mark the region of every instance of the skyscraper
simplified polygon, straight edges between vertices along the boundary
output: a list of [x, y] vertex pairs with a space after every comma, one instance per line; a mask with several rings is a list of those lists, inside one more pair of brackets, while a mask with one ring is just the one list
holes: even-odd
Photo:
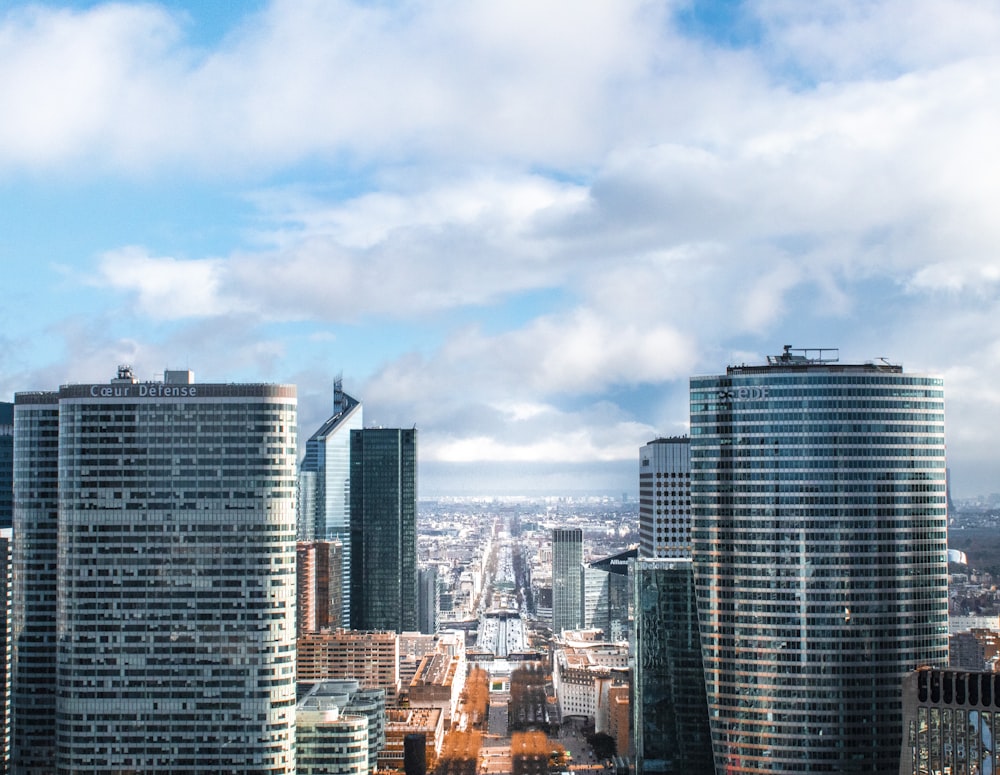
[[339, 626], [342, 606], [340, 597], [342, 561], [342, 546], [339, 541], [299, 541], [297, 545], [297, 563], [296, 567], [297, 585], [297, 635], [308, 632]]
[[579, 629], [582, 625], [582, 579], [583, 541], [582, 528], [555, 528], [552, 533], [552, 631], [557, 635], [563, 631]]
[[11, 736], [11, 655], [12, 651], [11, 634], [12, 532], [11, 527], [0, 528], [0, 690], [2, 694], [0, 698], [0, 773], [9, 773]]
[[0, 528], [11, 527], [13, 511], [13, 403], [0, 402]]
[[691, 556], [690, 463], [690, 446], [688, 437], [657, 438], [640, 448], [640, 510], [639, 515], [640, 555], [644, 557], [677, 558]]
[[416, 429], [367, 428], [350, 433], [351, 561], [351, 629], [362, 630], [412, 631], [417, 629], [416, 505]]
[[[164, 382], [138, 382], [126, 366], [110, 384], [65, 385], [57, 392], [16, 396], [15, 472], [15, 598], [23, 608], [15, 611], [14, 772], [294, 772], [295, 639], [295, 387], [277, 385], [195, 384], [189, 372], [166, 372]], [[42, 623], [54, 621], [55, 646]]]
[[300, 468], [297, 536], [300, 541], [321, 540], [339, 540], [343, 546], [340, 601], [342, 605], [340, 625], [347, 627], [350, 623], [351, 545], [350, 534], [351, 432], [363, 428], [363, 408], [360, 402], [343, 391], [342, 382], [338, 377], [334, 384], [333, 414], [307, 441], [305, 454]]
[[691, 378], [691, 452], [694, 567], [709, 710], [718, 771], [747, 773], [896, 772], [902, 732], [900, 688], [903, 675], [919, 665], [946, 666], [948, 658], [944, 416], [943, 383], [938, 377], [904, 374], [900, 365], [879, 364], [841, 365], [832, 351], [792, 351], [789, 347], [763, 365], [730, 367], [724, 375]]
[[639, 557], [632, 565], [634, 624], [631, 652], [633, 656], [633, 732], [636, 772], [640, 775], [655, 773], [682, 775], [715, 775], [708, 716], [691, 560], [687, 558], [664, 559]]
[[11, 771], [20, 775], [50, 775], [55, 760], [56, 664], [56, 622], [58, 535], [59, 394], [55, 392], [19, 393], [15, 398], [14, 475], [15, 508], [13, 522], [14, 532], [11, 636], [12, 640], [11, 691]]

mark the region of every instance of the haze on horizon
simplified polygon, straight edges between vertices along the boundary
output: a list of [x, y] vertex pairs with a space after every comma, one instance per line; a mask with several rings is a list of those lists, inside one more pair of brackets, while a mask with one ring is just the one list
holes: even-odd
[[763, 360], [783, 347], [838, 347], [843, 363], [887, 359], [945, 379], [953, 496], [1000, 492], [995, 437], [1000, 421], [1000, 222], [994, 217], [1000, 197], [1000, 6], [985, 0], [877, 0], [870, 2], [567, 0], [507, 3], [275, 0], [242, 3], [110, 2], [9, 2], [0, 13], [0, 255], [5, 283], [0, 315], [0, 399], [69, 382], [104, 381], [124, 362], [142, 379], [156, 379], [165, 368], [191, 368], [199, 381], [286, 381], [299, 385], [301, 441], [331, 412], [333, 377], [364, 403], [367, 423], [419, 428], [420, 494], [634, 492], [639, 446], [658, 436], [687, 432], [687, 377]]

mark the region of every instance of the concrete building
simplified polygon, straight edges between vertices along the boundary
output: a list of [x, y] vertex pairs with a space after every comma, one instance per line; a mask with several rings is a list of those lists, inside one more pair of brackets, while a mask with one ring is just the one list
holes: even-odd
[[267, 773], [294, 773], [294, 668], [296, 392], [292, 385], [195, 384], [191, 372], [166, 371], [163, 382], [139, 382], [125, 366], [110, 383], [63, 386], [58, 392], [17, 394], [15, 402], [15, 569], [13, 767], [14, 772], [144, 772], [212, 771]]
[[304, 634], [297, 640], [297, 679], [299, 683], [314, 683], [331, 680], [357, 680], [362, 688], [385, 690], [387, 707], [394, 707], [400, 694], [399, 661], [399, 648], [396, 632], [364, 632], [338, 629]]
[[445, 722], [449, 722], [455, 717], [462, 692], [464, 688], [467, 669], [464, 648], [459, 654], [450, 654], [443, 649], [434, 653], [425, 655], [408, 686], [408, 697], [410, 708], [440, 708], [444, 716]]
[[350, 484], [351, 477], [350, 456], [351, 432], [363, 428], [363, 406], [359, 401], [343, 391], [342, 381], [338, 378], [334, 384], [333, 413], [307, 441], [305, 454], [300, 467], [298, 487], [299, 491], [297, 539], [305, 541], [316, 540], [339, 541], [342, 548], [341, 579], [341, 617], [333, 626], [350, 627], [351, 567], [350, 513], [351, 507]]
[[296, 570], [297, 580], [297, 637], [303, 633], [339, 626], [342, 608], [342, 577], [343, 547], [339, 540], [329, 541], [299, 541], [296, 548], [297, 560]]
[[417, 630], [416, 507], [417, 497], [416, 466], [416, 429], [368, 428], [351, 432], [351, 569], [353, 589], [351, 601], [351, 628], [357, 630], [392, 630], [398, 633]]
[[425, 755], [440, 754], [444, 735], [444, 713], [438, 708], [409, 708], [407, 709], [389, 709], [386, 730], [386, 747], [379, 753], [378, 766], [379, 771], [388, 769], [403, 771], [405, 759], [405, 739], [412, 735], [423, 735], [425, 739]]
[[903, 676], [918, 665], [945, 666], [948, 661], [948, 591], [944, 392], [941, 378], [903, 373], [902, 367], [886, 363], [840, 364], [835, 351], [786, 349], [765, 364], [729, 367], [724, 375], [691, 378], [691, 456], [694, 568], [709, 711], [718, 770], [751, 773], [798, 772], [894, 772], [898, 767], [903, 725], [899, 689]]
[[639, 525], [640, 539], [639, 554], [644, 557], [691, 557], [691, 494], [690, 441], [688, 437], [657, 438], [640, 448], [639, 501]]
[[623, 643], [609, 643], [599, 639], [600, 631], [564, 631], [561, 646], [554, 651], [552, 681], [561, 719], [573, 717], [593, 721], [596, 732], [608, 732], [611, 726], [611, 691], [613, 687], [628, 686], [628, 645]]
[[357, 681], [340, 680], [322, 682], [302, 687], [306, 689], [296, 706], [297, 770], [298, 775], [319, 775], [329, 773], [344, 775], [365, 775], [376, 770], [378, 753], [386, 744], [385, 731], [387, 720], [384, 691], [380, 690], [363, 690]]
[[582, 586], [581, 570], [583, 558], [583, 537], [581, 528], [557, 528], [552, 531], [552, 625], [553, 633], [557, 634], [564, 630], [574, 630], [581, 628], [582, 598]]

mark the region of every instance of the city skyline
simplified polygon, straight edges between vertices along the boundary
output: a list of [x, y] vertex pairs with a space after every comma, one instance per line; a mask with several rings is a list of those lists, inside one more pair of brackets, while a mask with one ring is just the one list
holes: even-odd
[[299, 385], [299, 447], [328, 416], [333, 379], [364, 401], [369, 424], [421, 429], [420, 495], [602, 492], [635, 494], [636, 449], [656, 438], [687, 432], [687, 380], [795, 347], [839, 347], [843, 362], [891, 360], [911, 372], [941, 375], [947, 384], [949, 464], [956, 498], [1000, 491], [991, 429], [1000, 421], [998, 299], [995, 143], [1000, 118], [995, 50], [1000, 10], [986, 2], [767, 3], [741, 2], [491, 4], [302, 2], [108, 4], [80, 2], [8, 3], [0, 19], [0, 100], [0, 202], [6, 215], [0, 249], [6, 291], [0, 311], [0, 399], [73, 381], [101, 381], [110, 363], [130, 363], [142, 379], [157, 379], [164, 369], [194, 369], [200, 382], [222, 379]]

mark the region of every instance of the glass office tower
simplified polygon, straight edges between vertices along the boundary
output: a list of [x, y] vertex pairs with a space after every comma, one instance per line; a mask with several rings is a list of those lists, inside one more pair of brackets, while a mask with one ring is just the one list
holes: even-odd
[[342, 552], [340, 587], [341, 613], [339, 625], [346, 627], [350, 626], [351, 558], [350, 522], [350, 484], [351, 480], [350, 459], [351, 432], [363, 428], [363, 406], [359, 401], [343, 391], [342, 382], [338, 377], [334, 384], [333, 414], [308, 440], [299, 475], [298, 525], [297, 536], [300, 541], [324, 540], [341, 542]]
[[58, 489], [59, 397], [57, 392], [17, 393], [15, 405], [14, 468], [13, 563], [11, 642], [11, 772], [23, 775], [50, 775], [55, 760], [56, 620], [57, 583], [55, 570], [58, 551]]
[[350, 435], [351, 561], [351, 628], [357, 630], [416, 631], [418, 626], [416, 543], [416, 429], [370, 428], [352, 431]]
[[13, 414], [14, 404], [0, 401], [0, 529], [11, 527], [13, 511]]
[[940, 378], [905, 374], [900, 366], [884, 364], [841, 365], [830, 351], [786, 350], [763, 365], [730, 367], [725, 375], [691, 378], [691, 454], [694, 568], [710, 719], [719, 773], [896, 772], [902, 731], [900, 686], [904, 675], [919, 665], [947, 666], [947, 534], [943, 383]]
[[633, 657], [633, 738], [635, 746], [635, 770], [638, 775], [713, 775], [713, 754], [708, 719], [691, 560], [687, 558], [640, 558], [632, 562], [634, 613], [631, 649]]
[[582, 585], [583, 535], [581, 528], [557, 528], [552, 531], [552, 626], [553, 634], [558, 635], [564, 630], [573, 630], [580, 629], [582, 625], [582, 602], [583, 596]]
[[[64, 386], [57, 394], [18, 394], [15, 434], [15, 565], [26, 574], [15, 579], [15, 599], [25, 607], [15, 617], [14, 772], [171, 772], [294, 773], [296, 388], [282, 385], [194, 384], [189, 372], [167, 372], [164, 382], [138, 382], [124, 367], [110, 384]], [[54, 672], [54, 742], [43, 735], [41, 711], [49, 706]], [[55, 621], [54, 671], [36, 669], [53, 661], [51, 643], [37, 622], [51, 618]], [[55, 521], [59, 551], [48, 532]]]

